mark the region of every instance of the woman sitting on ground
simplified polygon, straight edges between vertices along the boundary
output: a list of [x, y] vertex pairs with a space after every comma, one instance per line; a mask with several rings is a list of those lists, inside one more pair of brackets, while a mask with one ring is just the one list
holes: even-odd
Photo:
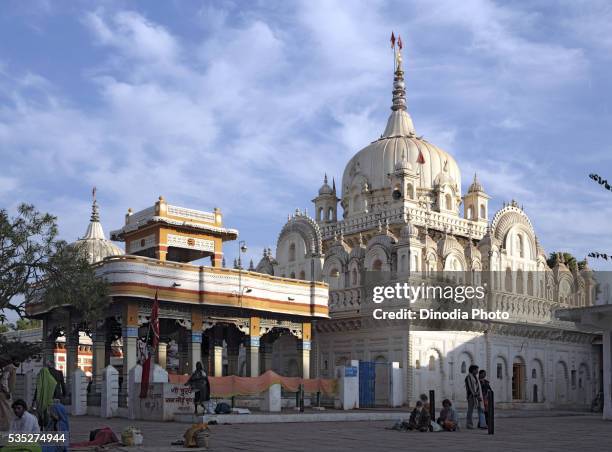
[[457, 413], [449, 399], [445, 399], [442, 403], [443, 407], [437, 420], [437, 423], [442, 426], [445, 430], [450, 431], [454, 431], [457, 429], [458, 423]]

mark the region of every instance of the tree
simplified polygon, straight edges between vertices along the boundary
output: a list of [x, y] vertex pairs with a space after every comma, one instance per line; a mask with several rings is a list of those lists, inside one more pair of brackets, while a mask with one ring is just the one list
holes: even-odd
[[582, 270], [586, 264], [586, 260], [579, 261], [571, 254], [567, 252], [551, 252], [547, 261], [548, 266], [552, 269], [556, 265], [560, 254], [562, 255], [566, 266], [572, 271], [578, 270]]
[[31, 205], [23, 204], [18, 207], [18, 217], [10, 218], [6, 210], [0, 210], [0, 310], [8, 310], [16, 312], [19, 316], [23, 316], [25, 300], [32, 294], [33, 288], [39, 284], [45, 273], [45, 268], [54, 249], [54, 242], [58, 232], [56, 222], [56, 218], [49, 214], [41, 214]]
[[81, 319], [84, 324], [91, 324], [94, 320], [102, 319], [110, 301], [107, 281], [95, 275], [95, 269], [88, 260], [84, 251], [63, 242], [57, 242], [55, 251], [47, 264], [45, 277], [41, 284], [41, 290], [37, 292], [37, 298], [47, 306], [52, 307], [62, 307], [73, 310]]
[[32, 329], [39, 328], [42, 326], [42, 322], [40, 320], [30, 319], [25, 319], [21, 318], [23, 319], [18, 319], [15, 323], [14, 329], [17, 330], [27, 330]]
[[10, 218], [6, 210], [0, 210], [0, 311], [9, 310], [16, 312], [21, 318], [25, 314], [25, 302], [43, 303], [50, 308], [61, 306], [74, 311], [86, 323], [98, 318], [109, 303], [107, 283], [102, 279], [97, 277], [84, 252], [57, 239], [58, 230], [55, 217], [49, 214], [41, 214], [31, 205], [23, 204], [18, 207], [18, 217]]

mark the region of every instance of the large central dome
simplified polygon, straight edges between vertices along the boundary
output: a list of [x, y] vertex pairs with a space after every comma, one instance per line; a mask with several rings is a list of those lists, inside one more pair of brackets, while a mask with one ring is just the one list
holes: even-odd
[[[405, 88], [400, 54], [398, 61], [394, 81], [392, 113], [389, 118], [385, 129], [381, 137], [358, 152], [348, 163], [344, 171], [342, 181], [342, 199], [346, 200], [357, 188], [367, 182], [367, 188], [371, 191], [391, 188], [390, 174], [394, 171], [398, 164], [403, 166], [407, 163], [419, 173], [419, 186], [426, 189], [433, 189], [436, 184], [442, 181], [446, 181], [456, 184], [459, 197], [461, 188], [461, 176], [459, 168], [453, 157], [443, 150], [416, 135], [412, 120], [406, 109]], [[420, 152], [425, 163], [418, 163]]]

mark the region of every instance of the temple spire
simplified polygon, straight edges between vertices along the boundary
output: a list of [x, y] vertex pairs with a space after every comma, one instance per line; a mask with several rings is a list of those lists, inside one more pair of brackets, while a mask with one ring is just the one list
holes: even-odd
[[402, 60], [401, 47], [399, 44], [395, 53], [395, 73], [393, 87], [393, 102], [391, 108], [392, 111], [402, 110], [406, 111], [405, 85], [404, 80], [404, 73], [402, 65]]
[[87, 229], [85, 234], [84, 239], [100, 239], [104, 240], [105, 238], [101, 223], [100, 222], [99, 209], [96, 197], [97, 191], [96, 187], [93, 187], [92, 192], [92, 198], [93, 198], [90, 222]]
[[97, 192], [97, 188], [93, 186], [92, 192], [92, 196], [93, 200], [92, 205], [92, 213], [90, 219], [91, 222], [98, 222], [100, 221], [99, 214], [99, 208], [97, 204], [96, 196]]
[[397, 43], [396, 45], [392, 39], [392, 45], [394, 57], [394, 79], [393, 84], [391, 114], [381, 138], [415, 136], [415, 129], [411, 118], [407, 111], [406, 95], [404, 77], [402, 52], [403, 46], [401, 38], [398, 34]]

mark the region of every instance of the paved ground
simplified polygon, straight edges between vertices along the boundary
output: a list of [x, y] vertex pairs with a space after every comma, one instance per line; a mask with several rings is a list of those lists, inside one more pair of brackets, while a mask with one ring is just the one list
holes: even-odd
[[[484, 431], [462, 429], [458, 432], [428, 433], [402, 432], [386, 430], [390, 422], [325, 422], [294, 424], [263, 424], [219, 425], [211, 426], [210, 451], [246, 451], [250, 452], [267, 451], [388, 451], [396, 450], [469, 452], [486, 451], [571, 451], [612, 452], [612, 422], [606, 422], [596, 415], [558, 416], [536, 417], [499, 418], [496, 422], [496, 435], [490, 436]], [[86, 440], [90, 429], [107, 425], [119, 433], [128, 425], [137, 425], [142, 431], [145, 439], [143, 448], [124, 450], [167, 452], [173, 450], [169, 443], [181, 437], [189, 425], [170, 422], [166, 423], [112, 419], [103, 421], [95, 417], [71, 418], [72, 439], [77, 441]]]

